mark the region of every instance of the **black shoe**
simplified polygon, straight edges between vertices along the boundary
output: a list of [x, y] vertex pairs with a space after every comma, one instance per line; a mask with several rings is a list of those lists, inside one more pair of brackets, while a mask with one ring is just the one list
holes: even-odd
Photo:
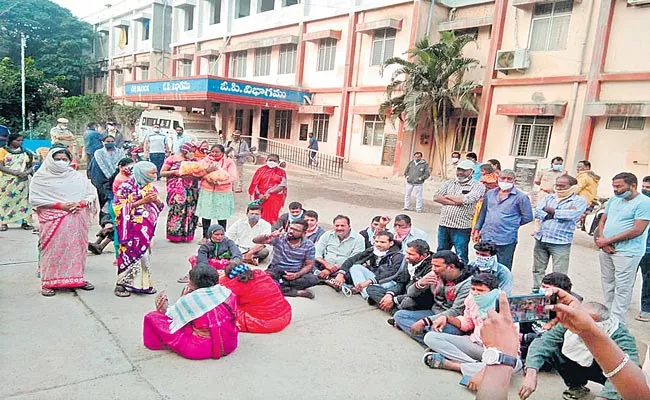
[[390, 326], [395, 327], [396, 325], [395, 319], [391, 318], [386, 321]]

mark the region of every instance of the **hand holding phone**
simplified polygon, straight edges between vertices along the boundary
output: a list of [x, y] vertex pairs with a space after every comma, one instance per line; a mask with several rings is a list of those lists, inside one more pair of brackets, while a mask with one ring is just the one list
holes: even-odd
[[[552, 294], [548, 297], [544, 294], [529, 294], [531, 295], [512, 296], [507, 298], [510, 307], [510, 311], [514, 322], [525, 322], [546, 321], [550, 321], [556, 318], [556, 312], [546, 307], [557, 303], [557, 295]], [[495, 310], [499, 313], [499, 302], [497, 301], [495, 305]]]

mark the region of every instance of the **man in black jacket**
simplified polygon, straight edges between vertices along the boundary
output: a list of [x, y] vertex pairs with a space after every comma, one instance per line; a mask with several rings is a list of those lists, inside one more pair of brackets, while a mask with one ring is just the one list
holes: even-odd
[[392, 313], [398, 309], [412, 309], [416, 310], [425, 309], [430, 309], [433, 304], [433, 296], [428, 292], [419, 297], [413, 298], [406, 296], [406, 292], [408, 288], [431, 271], [431, 255], [429, 246], [427, 242], [421, 239], [415, 239], [407, 244], [406, 255], [395, 280], [396, 283], [394, 287], [387, 289], [377, 284], [372, 284], [366, 289], [369, 296], [368, 302], [372, 305], [376, 305], [384, 311]]
[[373, 284], [379, 285], [386, 289], [392, 289], [396, 284], [396, 279], [398, 275], [399, 269], [402, 264], [404, 257], [399, 246], [394, 243], [392, 233], [385, 231], [375, 234], [375, 244], [373, 248], [367, 249], [348, 258], [343, 264], [337, 274], [343, 274], [347, 282], [351, 281], [354, 286], [353, 292], [360, 293], [364, 299], [368, 299], [368, 294], [366, 288]]

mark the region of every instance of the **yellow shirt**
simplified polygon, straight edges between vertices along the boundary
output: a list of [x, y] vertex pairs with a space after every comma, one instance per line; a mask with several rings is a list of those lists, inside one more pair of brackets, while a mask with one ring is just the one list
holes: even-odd
[[596, 179], [590, 171], [582, 171], [577, 174], [576, 178], [578, 182], [576, 194], [582, 197], [586, 200], [588, 205], [597, 199], [597, 194], [599, 179]]

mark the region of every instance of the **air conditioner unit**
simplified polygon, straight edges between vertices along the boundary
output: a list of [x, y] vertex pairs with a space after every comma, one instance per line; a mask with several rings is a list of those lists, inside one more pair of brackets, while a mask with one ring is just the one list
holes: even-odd
[[501, 50], [497, 52], [495, 70], [507, 73], [510, 71], [523, 70], [528, 69], [530, 62], [528, 49], [519, 49], [515, 50]]
[[628, 0], [628, 5], [635, 6], [639, 6], [650, 5], [650, 0]]

